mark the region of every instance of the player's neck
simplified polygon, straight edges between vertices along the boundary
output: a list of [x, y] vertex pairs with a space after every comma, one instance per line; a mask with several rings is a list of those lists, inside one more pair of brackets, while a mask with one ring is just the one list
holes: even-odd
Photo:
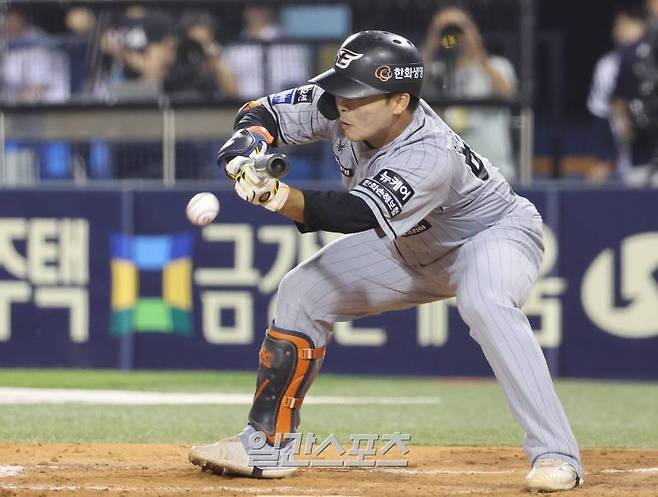
[[364, 141], [368, 146], [374, 149], [383, 147], [391, 142], [401, 134], [402, 134], [412, 121], [414, 115], [414, 111], [405, 111], [395, 119], [392, 125], [390, 126], [379, 135]]

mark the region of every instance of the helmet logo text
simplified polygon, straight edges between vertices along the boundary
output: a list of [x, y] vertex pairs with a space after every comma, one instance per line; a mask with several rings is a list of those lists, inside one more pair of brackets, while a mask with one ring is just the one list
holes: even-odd
[[341, 48], [338, 53], [336, 59], [335, 66], [342, 69], [346, 69], [352, 61], [360, 59], [364, 55], [362, 54], [356, 53], [345, 48]]

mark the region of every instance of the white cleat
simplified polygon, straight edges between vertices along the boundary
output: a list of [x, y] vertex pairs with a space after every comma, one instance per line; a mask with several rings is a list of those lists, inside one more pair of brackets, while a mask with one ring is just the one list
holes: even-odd
[[191, 463], [201, 468], [223, 476], [239, 476], [274, 479], [292, 476], [296, 469], [295, 467], [273, 467], [262, 468], [250, 466], [248, 453], [239, 437], [235, 436], [212, 444], [192, 447], [189, 452], [188, 458]]
[[548, 459], [540, 459], [534, 466], [527, 476], [525, 481], [526, 489], [532, 492], [552, 492], [568, 490], [574, 488], [583, 483], [583, 481], [578, 475], [574, 467], [570, 464], [564, 461], [557, 459]]

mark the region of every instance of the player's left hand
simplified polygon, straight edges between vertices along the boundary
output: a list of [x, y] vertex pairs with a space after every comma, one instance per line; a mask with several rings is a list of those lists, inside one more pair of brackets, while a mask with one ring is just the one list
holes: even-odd
[[289, 192], [289, 186], [275, 178], [262, 176], [254, 169], [254, 158], [238, 156], [227, 163], [226, 168], [227, 172], [235, 176], [235, 183], [234, 188], [237, 194], [244, 200], [253, 204], [262, 206], [274, 212], [280, 210], [286, 202]]
[[235, 180], [234, 173], [228, 166], [231, 161], [240, 157], [249, 157], [253, 158], [265, 155], [269, 149], [273, 142], [273, 138], [269, 132], [264, 128], [259, 126], [253, 126], [246, 128], [237, 130], [225, 144], [219, 149], [217, 157], [217, 163], [220, 168], [224, 167], [225, 172], [230, 179]]

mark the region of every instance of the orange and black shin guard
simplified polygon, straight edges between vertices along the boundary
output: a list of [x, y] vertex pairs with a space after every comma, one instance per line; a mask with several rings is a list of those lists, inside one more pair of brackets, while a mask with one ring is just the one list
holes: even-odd
[[250, 424], [256, 429], [265, 433], [269, 442], [275, 444], [277, 434], [295, 433], [300, 421], [300, 410], [304, 397], [318, 373], [324, 358], [325, 347], [316, 348], [311, 338], [302, 333], [271, 328], [267, 332], [259, 353], [259, 366], [257, 378], [257, 388], [249, 415]]

